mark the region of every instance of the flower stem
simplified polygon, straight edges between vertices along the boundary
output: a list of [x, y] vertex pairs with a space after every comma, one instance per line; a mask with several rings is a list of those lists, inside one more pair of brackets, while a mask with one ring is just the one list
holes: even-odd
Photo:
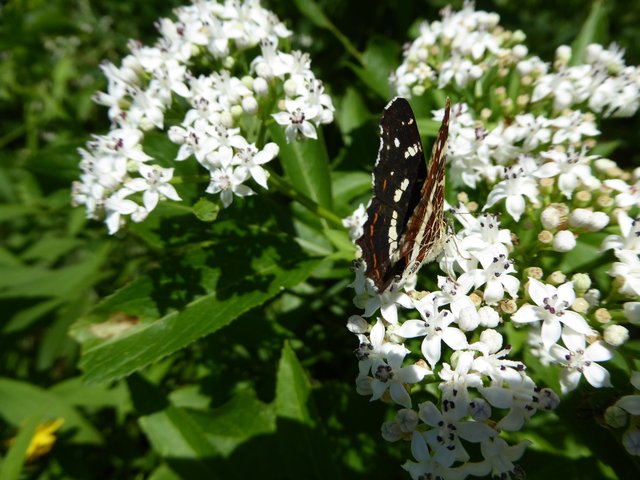
[[310, 211], [315, 213], [325, 220], [334, 227], [344, 228], [341, 219], [331, 211], [321, 206], [315, 201], [299, 191], [282, 177], [270, 171], [269, 183], [278, 191], [284, 194], [293, 200], [298, 202]]

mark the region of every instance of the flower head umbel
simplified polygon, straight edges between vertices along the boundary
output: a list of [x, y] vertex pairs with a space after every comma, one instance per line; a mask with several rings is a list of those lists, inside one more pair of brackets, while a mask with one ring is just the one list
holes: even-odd
[[[208, 0], [175, 9], [176, 20], [165, 18], [157, 21], [160, 37], [153, 47], [130, 41], [130, 52], [119, 66], [106, 62], [102, 67], [108, 83], [107, 91], [96, 94], [95, 101], [108, 107], [113, 129], [108, 135], [94, 137], [80, 152], [82, 176], [73, 186], [73, 203], [86, 206], [88, 217], [105, 219], [110, 233], [116, 233], [129, 219], [141, 222], [160, 200], [180, 201], [181, 197], [171, 183], [183, 167], [161, 168], [145, 151], [145, 133], [151, 130], [166, 130], [168, 139], [179, 146], [175, 161], [180, 162], [193, 158], [208, 171], [210, 178], [206, 192], [219, 195], [223, 207], [228, 207], [235, 196], [243, 197], [256, 193], [247, 183], [252, 182], [267, 190], [269, 173], [264, 167], [278, 155], [278, 146], [258, 135], [255, 121], [268, 123], [275, 105], [287, 105], [286, 140], [292, 141], [302, 137], [317, 139], [317, 127], [333, 121], [333, 104], [310, 68], [311, 60], [307, 54], [284, 51], [281, 41], [291, 34], [274, 14], [263, 8], [255, 0], [219, 2]], [[166, 125], [165, 111], [173, 109], [184, 115], [171, 125]], [[212, 65], [219, 65], [218, 70], [196, 76], [195, 71], [206, 71]], [[163, 164], [173, 159], [165, 158]]]
[[[563, 394], [575, 389], [584, 375], [583, 388], [606, 388], [612, 384], [606, 365], [615, 350], [626, 343], [634, 331], [622, 323], [640, 324], [640, 250], [638, 226], [640, 211], [640, 169], [626, 173], [612, 160], [596, 155], [602, 120], [610, 116], [632, 116], [640, 104], [640, 70], [624, 63], [623, 52], [616, 46], [587, 45], [582, 63], [572, 57], [571, 47], [559, 46], [553, 66], [528, 53], [523, 32], [506, 32], [496, 14], [476, 10], [470, 1], [459, 12], [444, 8], [441, 21], [421, 23], [418, 37], [404, 51], [403, 61], [389, 78], [397, 93], [428, 109], [438, 102], [433, 88], [440, 88], [442, 95], [474, 102], [451, 104], [447, 157], [447, 197], [456, 197], [459, 203], [451, 210], [459, 225], [449, 227], [436, 263], [412, 285], [402, 284], [404, 262], [420, 245], [420, 227], [429, 228], [432, 217], [416, 220], [410, 206], [405, 212], [389, 198], [389, 220], [379, 211], [368, 258], [379, 259], [375, 249], [389, 248], [390, 263], [398, 280], [379, 292], [361, 268], [356, 273], [354, 305], [365, 310], [361, 318], [365, 325], [381, 311], [382, 320], [376, 320], [377, 336], [402, 349], [402, 361], [425, 361], [432, 372], [407, 393], [420, 399], [417, 426], [413, 409], [409, 430], [388, 422], [384, 438], [394, 441], [411, 436], [413, 458], [403, 465], [413, 478], [457, 478], [490, 474], [507, 479], [518, 470], [517, 462], [530, 442], [509, 445], [500, 432], [521, 430], [536, 412], [554, 409], [561, 399], [550, 389], [536, 385], [543, 375], [517, 357], [522, 350], [511, 346], [511, 334], [521, 346], [523, 333], [528, 339], [526, 348], [548, 369], [557, 369]], [[361, 207], [345, 223], [355, 240], [362, 233], [365, 210]], [[640, 435], [629, 429], [622, 440], [628, 451], [640, 455]], [[418, 205], [435, 208], [434, 191], [423, 191], [427, 183], [414, 185], [421, 192]], [[385, 187], [384, 168], [376, 168], [375, 198]], [[638, 415], [636, 398], [619, 402]], [[399, 239], [395, 229], [403, 216], [409, 219]], [[602, 282], [604, 271], [614, 278], [610, 285]], [[282, 119], [293, 131], [295, 123], [283, 114]], [[594, 245], [601, 245], [602, 254], [594, 254]], [[442, 109], [433, 116], [439, 121]]]

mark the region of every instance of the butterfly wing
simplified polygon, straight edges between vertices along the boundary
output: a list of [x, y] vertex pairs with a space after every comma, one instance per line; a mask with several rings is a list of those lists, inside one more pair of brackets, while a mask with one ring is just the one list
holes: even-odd
[[373, 174], [373, 198], [367, 210], [367, 220], [364, 226], [364, 233], [356, 242], [361, 248], [366, 265], [365, 274], [372, 279], [380, 292], [384, 291], [397, 275], [394, 265], [398, 260], [394, 258], [400, 250], [401, 242], [413, 211], [421, 201], [423, 185], [427, 179], [427, 169], [416, 121], [411, 108], [406, 99], [397, 97], [388, 104], [384, 111], [380, 125], [381, 138], [378, 155]]

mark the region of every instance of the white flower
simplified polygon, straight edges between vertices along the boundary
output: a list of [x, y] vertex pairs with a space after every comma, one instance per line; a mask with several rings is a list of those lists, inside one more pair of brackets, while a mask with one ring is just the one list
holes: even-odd
[[433, 458], [423, 434], [416, 431], [412, 436], [411, 447], [412, 455], [418, 462], [408, 461], [403, 465], [403, 469], [409, 472], [413, 480], [422, 480], [428, 478], [454, 480], [462, 480], [466, 478], [471, 474], [477, 476], [483, 476], [490, 472], [490, 466], [485, 463], [467, 463], [458, 467], [447, 467], [441, 464]]
[[574, 145], [570, 145], [567, 150], [563, 150], [556, 148], [539, 154], [548, 161], [538, 168], [534, 175], [539, 178], [546, 178], [558, 176], [558, 188], [567, 198], [571, 198], [574, 191], [581, 184], [593, 189], [597, 188], [600, 182], [594, 177], [591, 171], [590, 162], [598, 156], [593, 155], [585, 156], [587, 146], [583, 146], [579, 153], [576, 151]]
[[575, 294], [572, 283], [568, 282], [556, 288], [551, 285], [546, 285], [533, 278], [529, 278], [528, 285], [529, 295], [536, 305], [524, 304], [512, 317], [512, 322], [523, 323], [542, 322], [541, 331], [541, 338], [544, 346], [547, 350], [561, 337], [563, 324], [584, 335], [591, 335], [593, 332], [584, 318], [578, 313], [569, 310], [575, 299]]
[[616, 205], [623, 208], [635, 206], [640, 206], [640, 181], [638, 181], [634, 184], [630, 184], [620, 179], [610, 179], [604, 181], [605, 185], [619, 192], [621, 192], [615, 196]]
[[552, 346], [550, 352], [557, 362], [565, 367], [561, 373], [560, 380], [562, 393], [566, 393], [575, 389], [583, 375], [590, 385], [596, 388], [611, 387], [610, 374], [606, 369], [596, 363], [609, 360], [612, 356], [611, 350], [601, 341], [597, 341], [585, 348], [586, 340], [584, 335], [567, 328], [562, 336], [563, 341], [568, 348], [557, 345]]
[[348, 229], [349, 233], [349, 238], [354, 241], [361, 237], [363, 233], [363, 227], [366, 220], [366, 210], [363, 204], [360, 204], [356, 210], [348, 217], [342, 219], [342, 223], [344, 227]]
[[252, 144], [240, 149], [233, 158], [232, 164], [237, 165], [240, 170], [246, 170], [246, 175], [251, 177], [263, 188], [268, 189], [267, 181], [268, 177], [268, 172], [261, 166], [272, 160], [279, 153], [279, 148], [276, 143], [271, 142], [266, 144], [262, 150], [258, 151], [256, 147]]
[[434, 451], [433, 459], [443, 465], [449, 467], [456, 461], [465, 462], [470, 458], [463, 445], [461, 439], [474, 443], [478, 443], [487, 439], [498, 433], [486, 424], [480, 422], [464, 421], [457, 418], [453, 418], [447, 413], [442, 413], [431, 401], [419, 404], [419, 418], [431, 428], [424, 434], [425, 438]]
[[531, 441], [525, 440], [513, 446], [508, 445], [505, 440], [498, 436], [492, 436], [480, 444], [482, 455], [490, 465], [490, 471], [493, 476], [499, 478], [509, 478], [509, 474], [513, 472], [515, 468], [514, 461], [517, 461], [524, 453], [527, 447], [533, 443]]
[[463, 351], [451, 358], [456, 360], [453, 369], [448, 363], [444, 363], [442, 368], [438, 375], [442, 381], [439, 386], [442, 393], [442, 399], [443, 411], [448, 413], [454, 418], [461, 418], [466, 415], [471, 401], [468, 390], [470, 388], [482, 388], [483, 382], [481, 374], [473, 369], [473, 364], [475, 352], [469, 351]]
[[441, 355], [441, 342], [445, 342], [448, 346], [454, 350], [459, 350], [467, 347], [468, 343], [464, 334], [460, 329], [449, 326], [455, 319], [451, 312], [444, 310], [438, 312], [437, 307], [433, 301], [433, 296], [430, 301], [422, 303], [420, 312], [424, 320], [406, 320], [394, 333], [404, 338], [424, 337], [421, 349], [424, 357], [432, 368], [439, 362]]
[[618, 250], [614, 252], [617, 258], [622, 261], [613, 263], [612, 267], [609, 271], [609, 275], [621, 278], [623, 283], [619, 291], [625, 295], [634, 296], [640, 296], [640, 261], [639, 254], [626, 250]]
[[242, 197], [256, 194], [251, 188], [242, 183], [247, 179], [246, 172], [230, 167], [222, 167], [212, 171], [210, 183], [205, 192], [215, 194], [220, 192], [220, 198], [225, 209], [233, 202], [233, 194]]
[[525, 174], [523, 168], [505, 168], [504, 175], [504, 180], [495, 185], [489, 195], [483, 210], [488, 209], [502, 199], [506, 197], [506, 208], [508, 213], [513, 217], [515, 221], [519, 220], [525, 209], [525, 201], [523, 196], [526, 196], [533, 204], [538, 205], [538, 190], [535, 180], [530, 176]]
[[621, 236], [617, 235], [610, 235], [605, 238], [602, 243], [601, 248], [602, 251], [610, 249], [623, 250], [627, 250], [640, 253], [640, 217], [632, 219], [625, 210], [620, 210], [617, 215], [617, 219], [620, 230]]
[[572, 111], [568, 114], [559, 116], [552, 120], [550, 120], [550, 124], [558, 129], [554, 134], [552, 140], [552, 144], [560, 144], [566, 141], [570, 144], [577, 144], [581, 141], [583, 137], [593, 137], [597, 136], [601, 133], [596, 127], [591, 116], [583, 114], [581, 111]]
[[122, 216], [125, 215], [132, 215], [141, 207], [132, 200], [125, 198], [133, 192], [125, 189], [121, 189], [106, 199], [104, 206], [106, 214], [106, 218], [105, 222], [107, 226], [109, 234], [113, 234], [117, 232], [123, 223]]
[[160, 198], [163, 197], [176, 201], [181, 200], [174, 187], [169, 183], [173, 176], [174, 168], [161, 168], [160, 166], [143, 164], [139, 166], [139, 172], [142, 177], [133, 179], [126, 183], [125, 187], [134, 192], [143, 192], [143, 202], [147, 211], [150, 212], [155, 208]]
[[317, 116], [318, 110], [318, 106], [310, 106], [301, 101], [286, 99], [285, 104], [288, 112], [280, 112], [272, 115], [279, 125], [285, 126], [285, 135], [288, 142], [295, 140], [300, 136], [308, 138], [317, 139], [317, 133], [314, 125], [308, 120]]
[[474, 254], [480, 261], [483, 269], [474, 269], [461, 275], [459, 280], [464, 281], [467, 277], [472, 278], [475, 288], [486, 285], [484, 292], [484, 301], [490, 305], [496, 303], [502, 299], [506, 290], [512, 298], [516, 298], [520, 283], [518, 279], [509, 274], [515, 273], [512, 261], [503, 253], [495, 253], [500, 250], [494, 247], [494, 251], [486, 250]]
[[419, 382], [427, 375], [433, 373], [425, 367], [417, 365], [402, 366], [403, 361], [406, 354], [404, 349], [395, 349], [387, 353], [387, 363], [380, 361], [374, 362], [372, 366], [373, 379], [371, 385], [373, 394], [370, 401], [378, 400], [388, 390], [391, 398], [394, 402], [407, 408], [411, 408], [411, 398], [404, 384], [414, 384]]

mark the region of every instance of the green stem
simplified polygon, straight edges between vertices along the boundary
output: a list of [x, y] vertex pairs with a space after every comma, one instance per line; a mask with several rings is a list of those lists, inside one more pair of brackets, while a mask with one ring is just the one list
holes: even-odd
[[278, 191], [284, 194], [293, 200], [298, 202], [310, 211], [315, 213], [325, 220], [331, 225], [342, 229], [344, 227], [340, 218], [329, 210], [319, 205], [319, 204], [296, 189], [283, 178], [271, 172], [269, 179], [269, 183]]

